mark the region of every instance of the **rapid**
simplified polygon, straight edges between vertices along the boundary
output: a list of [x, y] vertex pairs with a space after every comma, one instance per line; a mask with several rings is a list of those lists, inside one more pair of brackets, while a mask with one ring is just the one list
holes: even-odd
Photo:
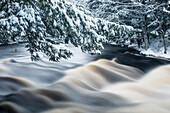
[[0, 113], [170, 113], [170, 60], [161, 58], [152, 57], [148, 57], [144, 55], [140, 55], [138, 51], [132, 48], [116, 46], [117, 45], [105, 45], [105, 49], [102, 51], [102, 55], [97, 55], [93, 56], [83, 53], [77, 48], [70, 46], [75, 55], [72, 58], [67, 60], [62, 59], [60, 62], [52, 62], [44, 60], [42, 61], [32, 62], [28, 53], [24, 47], [24, 44], [15, 44], [13, 45], [0, 46]]

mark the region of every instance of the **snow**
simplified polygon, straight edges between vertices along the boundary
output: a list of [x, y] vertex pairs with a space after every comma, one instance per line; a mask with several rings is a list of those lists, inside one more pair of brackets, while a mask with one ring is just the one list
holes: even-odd
[[15, 7], [20, 8], [20, 7], [19, 3], [15, 2], [14, 6], [15, 4]]
[[150, 32], [153, 34], [157, 35], [158, 37], [159, 33], [158, 32], [154, 30], [155, 31]]
[[26, 15], [24, 14], [26, 13], [22, 10], [20, 10], [20, 13], [19, 11], [17, 15], [22, 16]]
[[18, 24], [19, 22], [17, 17], [13, 15], [10, 17], [9, 16], [10, 22], [10, 23], [14, 24]]
[[7, 19], [0, 19], [0, 24], [4, 26], [6, 25], [6, 23]]
[[164, 54], [164, 48], [162, 39], [157, 40], [159, 39], [153, 39], [149, 42], [151, 42], [150, 47], [148, 50], [136, 48], [137, 49], [140, 51], [141, 51], [141, 53], [148, 55], [152, 55], [158, 57], [170, 58], [170, 42], [169, 44], [167, 40], [166, 43], [167, 41], [166, 45], [167, 49], [167, 54]]
[[144, 50], [140, 52], [147, 55], [152, 55], [158, 57], [170, 58], [170, 47], [167, 48], [167, 54], [164, 54], [163, 50], [164, 51], [163, 47], [162, 46], [160, 49], [160, 51], [155, 51], [155, 49], [153, 48], [149, 48], [148, 50]]
[[13, 26], [11, 27], [12, 31], [18, 32], [17, 31], [19, 30], [15, 27]]
[[21, 35], [21, 36], [25, 36], [25, 34], [22, 30]]
[[5, 11], [1, 11], [0, 14], [0, 18], [3, 17], [4, 17], [5, 13]]
[[37, 16], [37, 20], [40, 21], [41, 21], [41, 20], [40, 16]]
[[[51, 23], [55, 26], [59, 26], [63, 31], [65, 36], [59, 36], [62, 41], [67, 35], [67, 31], [65, 31], [68, 26], [70, 31], [75, 33], [75, 38], [73, 35], [75, 42], [73, 43], [77, 43], [78, 46], [87, 46], [88, 50], [86, 49], [89, 52], [96, 53], [100, 53], [99, 49], [103, 48], [101, 41], [106, 42], [104, 41], [108, 41], [106, 36], [110, 36], [114, 37], [114, 39], [120, 41], [125, 39], [122, 38], [128, 38], [126, 37], [122, 37], [122, 34], [126, 36], [129, 32], [136, 30], [133, 27], [125, 25], [120, 25], [114, 22], [111, 22], [101, 17], [102, 18], [92, 16], [91, 12], [89, 10], [77, 8], [77, 5], [66, 1], [67, 0], [51, 0], [53, 4], [49, 8], [49, 16], [56, 16], [57, 19], [53, 19]], [[45, 25], [42, 20], [42, 16], [38, 13], [41, 13], [41, 8], [38, 7], [34, 9], [30, 5], [22, 7], [18, 6], [21, 4], [17, 3], [16, 3], [14, 8], [18, 8], [18, 13], [12, 15], [6, 18], [3, 17], [6, 12], [0, 11], [0, 17], [4, 18], [0, 20], [0, 25], [4, 25], [3, 26], [7, 25], [7, 29], [11, 32], [15, 31], [19, 31], [18, 27], [16, 27], [16, 23], [21, 28], [20, 37], [25, 35], [26, 31], [25, 31], [29, 26], [29, 21], [33, 23], [30, 27], [33, 32], [36, 32], [37, 28], [41, 30], [39, 33], [39, 36], [44, 38], [41, 40], [45, 40], [47, 38], [46, 36], [52, 36], [50, 33], [45, 36], [46, 30]], [[142, 52], [148, 54], [153, 54], [157, 52], [152, 50], [154, 50], [154, 47], [153, 47], [152, 46], [149, 50], [145, 51], [142, 50]], [[58, 8], [60, 14], [54, 15], [53, 14], [53, 9], [51, 10], [50, 8]], [[69, 49], [58, 45], [59, 46], [55, 46], [58, 51], [61, 49], [63, 50], [69, 51]], [[68, 15], [68, 10], [73, 10], [73, 15]], [[64, 21], [66, 20], [69, 25], [67, 26], [63, 25]], [[159, 48], [163, 47], [162, 45], [157, 48], [161, 51], [164, 51]], [[62, 8], [57, 4], [61, 2]], [[119, 34], [120, 38], [121, 39], [116, 38], [118, 34]], [[125, 16], [127, 12], [122, 11]], [[150, 24], [152, 25], [157, 22], [156, 21]], [[131, 20], [136, 23], [137, 20]], [[43, 43], [52, 43], [47, 41]], [[64, 15], [62, 19], [60, 15]], [[8, 12], [12, 12], [12, 7], [10, 11]], [[58, 36], [55, 35], [54, 38], [58, 37]], [[64, 51], [62, 52], [63, 56], [65, 51]], [[155, 32], [153, 31], [154, 34], [156, 34], [156, 30]], [[105, 35], [105, 33], [108, 33], [108, 35]], [[129, 42], [125, 43], [129, 45]], [[83, 2], [85, 3], [87, 1], [86, 0]], [[164, 11], [167, 12], [166, 8]], [[45, 27], [41, 27], [44, 25]], [[77, 40], [80, 42], [76, 42]], [[168, 53], [166, 56], [170, 53], [168, 52]], [[162, 53], [158, 54], [161, 55]], [[154, 46], [156, 47], [157, 45]], [[169, 47], [168, 50], [169, 51]]]
[[169, 13], [170, 13], [170, 11], [168, 11], [164, 6], [163, 10], [164, 12]]
[[23, 18], [20, 18], [20, 24], [25, 24], [25, 21], [24, 23]]

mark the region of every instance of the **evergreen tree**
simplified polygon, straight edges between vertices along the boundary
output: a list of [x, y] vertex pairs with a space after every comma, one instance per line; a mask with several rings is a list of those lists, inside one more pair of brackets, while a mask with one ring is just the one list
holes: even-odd
[[5, 43], [22, 41], [26, 41], [28, 50], [31, 54], [32, 60], [39, 60], [40, 58], [39, 54], [42, 53], [46, 55], [49, 59], [53, 61], [57, 61], [61, 58], [67, 58], [72, 55], [71, 51], [65, 47], [65, 44], [71, 43], [75, 46], [81, 48], [83, 52], [87, 52], [93, 54], [100, 53], [100, 50], [103, 48], [102, 43], [108, 41], [110, 36], [116, 37], [118, 35], [123, 35], [129, 32], [133, 31], [133, 28], [127, 26], [119, 25], [113, 22], [109, 22], [102, 19], [92, 17], [64, 0], [6, 0], [2, 0], [0, 3], [0, 34], [0, 43]]
[[[162, 30], [158, 30], [158, 26], [160, 28], [161, 22], [162, 24], [162, 28], [166, 28], [167, 29], [163, 31], [165, 32], [167, 32], [169, 28], [168, 20], [169, 18], [168, 14], [164, 14], [168, 12], [169, 12], [169, 4], [167, 0], [160, 0], [162, 1], [156, 0], [118, 0], [110, 1], [112, 0], [104, 1], [94, 0], [90, 0], [87, 2], [88, 8], [94, 17], [103, 18], [109, 21], [115, 22], [122, 25], [128, 25], [133, 27], [136, 29], [141, 29], [132, 35], [128, 35], [128, 38], [129, 40], [133, 40], [135, 39], [139, 46], [139, 48], [141, 43], [144, 39], [145, 44], [145, 48], [148, 49], [149, 47], [151, 36], [155, 35]], [[127, 37], [123, 37], [124, 39], [127, 38]], [[163, 11], [164, 8], [165, 11]], [[155, 33], [157, 33], [156, 34], [152, 34]], [[159, 37], [158, 35], [157, 38]]]
[[157, 4], [157, 8], [156, 8], [154, 13], [155, 15], [155, 19], [156, 17], [158, 25], [155, 29], [159, 34], [159, 36], [163, 38], [164, 51], [165, 55], [167, 53], [167, 49], [166, 48], [167, 44], [166, 44], [167, 42], [165, 38], [166, 38], [165, 34], [167, 33], [168, 34], [170, 34], [170, 33], [168, 33], [168, 30], [170, 30], [170, 20], [169, 22], [170, 18], [170, 10], [169, 12], [170, 8], [170, 2], [169, 4], [167, 0], [161, 0], [163, 1], [158, 1]]

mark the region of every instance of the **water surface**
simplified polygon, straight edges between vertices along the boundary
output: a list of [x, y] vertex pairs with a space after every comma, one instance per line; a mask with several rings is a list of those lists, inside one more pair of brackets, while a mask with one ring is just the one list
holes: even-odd
[[43, 61], [33, 62], [30, 59], [29, 53], [25, 51], [24, 44], [17, 45], [0, 46], [0, 113], [170, 113], [170, 64], [170, 60], [151, 57], [147, 57], [143, 55], [139, 55], [139, 52], [131, 48], [123, 47], [112, 45], [105, 45], [105, 50], [102, 51], [102, 55], [91, 56], [83, 53], [77, 48], [70, 46], [75, 56], [68, 60], [63, 59], [59, 62], [50, 62], [44, 59]]

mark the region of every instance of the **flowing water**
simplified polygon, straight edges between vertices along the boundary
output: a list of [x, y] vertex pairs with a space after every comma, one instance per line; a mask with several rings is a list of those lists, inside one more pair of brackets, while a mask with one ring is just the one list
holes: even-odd
[[170, 113], [170, 64], [169, 60], [151, 57], [147, 57], [138, 54], [139, 52], [131, 48], [122, 47], [111, 45], [107, 45], [102, 53], [102, 55], [92, 56], [80, 52], [80, 50], [71, 46], [75, 56], [68, 60], [62, 60], [57, 63], [46, 61], [31, 62], [29, 55], [24, 48], [24, 44], [18, 44], [20, 45], [1, 46], [0, 49], [0, 113]]

